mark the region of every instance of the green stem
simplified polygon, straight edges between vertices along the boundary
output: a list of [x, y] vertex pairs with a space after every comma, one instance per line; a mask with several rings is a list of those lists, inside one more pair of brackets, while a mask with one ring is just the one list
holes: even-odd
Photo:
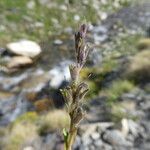
[[68, 138], [65, 144], [66, 148], [66, 150], [72, 150], [72, 147], [76, 137], [77, 131], [77, 129], [72, 122], [71, 120], [70, 127]]

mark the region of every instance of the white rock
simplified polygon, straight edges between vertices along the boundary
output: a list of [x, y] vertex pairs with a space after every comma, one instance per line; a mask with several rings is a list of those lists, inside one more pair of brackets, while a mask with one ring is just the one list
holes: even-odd
[[59, 45], [60, 45], [64, 42], [58, 39], [57, 38], [54, 42], [54, 44]]
[[63, 81], [69, 81], [70, 79], [69, 65], [71, 64], [71, 61], [65, 61], [61, 63], [53, 68], [49, 71], [49, 75], [51, 76], [50, 86], [57, 89], [61, 84]]
[[36, 42], [27, 40], [20, 40], [20, 41], [7, 44], [6, 46], [8, 50], [15, 54], [21, 55], [25, 56], [32, 57], [32, 58], [40, 54], [41, 53], [41, 49], [40, 47]]
[[34, 148], [30, 146], [23, 148], [23, 150], [34, 150]]
[[79, 21], [80, 20], [80, 16], [76, 15], [75, 14], [74, 19], [75, 21]]

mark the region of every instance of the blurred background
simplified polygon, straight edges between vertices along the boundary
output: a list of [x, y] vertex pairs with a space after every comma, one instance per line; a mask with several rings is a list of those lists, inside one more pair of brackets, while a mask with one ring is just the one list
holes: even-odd
[[93, 49], [90, 53], [87, 64], [83, 69], [81, 73], [81, 79], [89, 84], [90, 90], [86, 98], [84, 107], [87, 112], [85, 119], [81, 123], [74, 146], [74, 150], [150, 150], [150, 0], [0, 0], [0, 150], [63, 150], [63, 145], [62, 128], [68, 128], [69, 123], [69, 119], [65, 109], [64, 102], [59, 90], [64, 87], [69, 83], [70, 77], [68, 65], [74, 62], [74, 34], [77, 30], [80, 24], [86, 22], [89, 26], [89, 31], [87, 37], [87, 41], [93, 45]]

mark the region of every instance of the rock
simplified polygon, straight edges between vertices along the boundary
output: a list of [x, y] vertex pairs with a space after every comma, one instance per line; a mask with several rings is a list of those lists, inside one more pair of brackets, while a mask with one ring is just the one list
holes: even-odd
[[35, 150], [32, 146], [28, 146], [24, 148], [22, 149], [24, 150]]
[[30, 0], [27, 4], [27, 8], [30, 9], [34, 9], [36, 4], [35, 3], [33, 0]]
[[50, 87], [55, 88], [57, 89], [63, 82], [64, 81], [69, 81], [70, 79], [69, 65], [72, 63], [69, 61], [65, 61], [61, 63], [53, 68], [49, 71], [49, 75], [51, 76], [50, 85]]
[[[91, 137], [91, 139], [93, 135], [93, 138], [98, 138], [98, 135], [96, 134], [101, 134], [102, 131], [107, 130], [105, 129], [114, 125], [112, 122], [100, 122], [98, 123], [94, 123], [81, 125], [79, 128], [79, 132], [78, 133], [83, 139], [87, 137]], [[95, 133], [94, 134], [94, 135], [91, 134]]]
[[95, 44], [100, 44], [102, 42], [106, 41], [108, 38], [108, 31], [106, 27], [101, 25], [102, 26], [98, 26], [94, 27], [92, 33], [93, 31], [94, 37]]
[[9, 69], [22, 67], [30, 65], [33, 63], [32, 59], [28, 57], [24, 56], [14, 56], [16, 57], [12, 57], [8, 63], [7, 66]]
[[23, 74], [9, 77], [5, 77], [5, 78], [0, 76], [0, 86], [2, 89], [8, 91], [6, 90], [11, 90], [15, 87], [22, 81], [27, 78], [28, 74], [29, 73], [21, 73]]
[[104, 141], [114, 146], [118, 145], [121, 146], [132, 146], [132, 144], [127, 141], [123, 135], [119, 130], [114, 130], [116, 129], [112, 130], [106, 130], [103, 134], [102, 136]]
[[121, 131], [124, 137], [128, 137], [127, 136], [129, 132], [129, 129], [128, 120], [125, 118], [124, 117], [121, 121], [122, 129]]
[[92, 139], [91, 141], [90, 137], [86, 137], [82, 138], [82, 143], [84, 146], [88, 146], [88, 145], [92, 144]]
[[100, 138], [100, 134], [96, 132], [95, 132], [91, 134], [91, 138], [94, 140], [96, 140]]
[[130, 133], [135, 137], [133, 138], [137, 138], [141, 133], [144, 133], [144, 129], [141, 127], [139, 127], [141, 126], [132, 120], [128, 120], [128, 124]]
[[1, 118], [0, 125], [6, 125], [11, 122], [15, 120], [17, 117], [26, 112], [29, 106], [29, 104], [26, 99], [24, 94], [22, 93], [19, 94], [11, 97], [2, 101], [0, 101], [0, 109], [2, 112], [2, 114], [4, 114]]
[[0, 94], [0, 101], [4, 100], [2, 101], [9, 99], [13, 96], [14, 96], [14, 93], [5, 91], [2, 91], [1, 89]]
[[42, 88], [46, 86], [46, 85], [49, 81], [51, 78], [51, 76], [47, 73], [39, 73], [41, 74], [35, 73], [30, 74], [27, 78], [26, 78], [19, 83], [18, 87], [22, 89], [23, 89], [23, 91], [29, 92], [33, 91], [31, 92], [37, 92], [41, 91]]
[[73, 144], [73, 149], [79, 149], [79, 148], [81, 144], [81, 139], [77, 134], [75, 141], [74, 146]]
[[63, 41], [62, 41], [58, 39], [57, 38], [54, 42], [54, 44], [59, 45], [63, 44]]
[[21, 55], [33, 58], [37, 56], [41, 53], [41, 49], [40, 47], [36, 42], [27, 40], [20, 40], [20, 41], [7, 44], [6, 46], [9, 51], [15, 54], [20, 55]]

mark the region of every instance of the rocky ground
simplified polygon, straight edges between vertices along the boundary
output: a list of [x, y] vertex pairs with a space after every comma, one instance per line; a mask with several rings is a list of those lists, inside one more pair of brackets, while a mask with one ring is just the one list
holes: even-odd
[[[91, 90], [87, 98], [87, 102], [85, 103], [85, 107], [87, 114], [85, 119], [80, 126], [74, 147], [75, 150], [128, 150], [149, 150], [150, 144], [150, 117], [149, 113], [150, 107], [150, 61], [150, 39], [149, 37], [150, 33], [149, 29], [150, 19], [150, 2], [146, 2], [126, 7], [109, 15], [109, 13], [99, 13], [102, 22], [95, 25], [90, 25], [88, 39], [89, 42], [94, 43], [94, 48], [89, 57], [89, 62], [81, 74], [81, 76], [89, 85]], [[73, 45], [72, 28], [67, 28], [68, 35], [58, 36], [54, 38], [50, 44], [43, 42], [39, 45], [35, 42], [26, 40], [6, 44], [6, 48], [0, 48], [1, 59], [0, 74], [0, 149], [5, 150], [14, 150], [18, 149], [25, 150], [59, 150], [63, 149], [62, 128], [67, 127], [67, 115], [64, 110], [63, 105], [63, 100], [61, 95], [58, 90], [68, 84], [70, 78], [69, 74], [68, 65], [73, 62], [72, 50]], [[50, 54], [44, 49], [54, 49], [55, 53]], [[41, 1], [42, 5], [47, 5], [48, 1]], [[34, 5], [32, 1], [28, 5], [29, 8]], [[31, 45], [33, 51], [26, 51]], [[61, 5], [62, 9], [66, 8]], [[67, 52], [69, 48], [71, 52]], [[76, 15], [75, 19], [79, 18]], [[107, 2], [104, 0], [103, 3]]]

